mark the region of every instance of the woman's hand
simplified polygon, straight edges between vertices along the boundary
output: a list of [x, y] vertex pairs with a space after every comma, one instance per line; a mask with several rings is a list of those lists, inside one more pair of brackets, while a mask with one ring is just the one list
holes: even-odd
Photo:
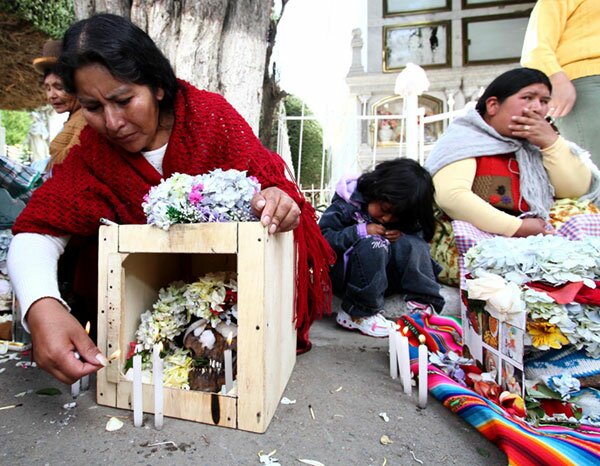
[[542, 150], [550, 146], [558, 139], [558, 135], [547, 120], [541, 115], [529, 109], [525, 108], [523, 111], [523, 116], [512, 116], [512, 123], [508, 126], [514, 137], [522, 138], [537, 146]]
[[552, 92], [551, 107], [549, 111], [549, 114], [554, 117], [563, 117], [570, 113], [576, 101], [576, 90], [570, 79], [568, 77], [565, 72], [561, 71], [549, 77], [552, 84]]
[[293, 230], [300, 224], [300, 209], [292, 198], [279, 188], [275, 187], [269, 187], [254, 195], [251, 204], [253, 211], [260, 219], [263, 226], [268, 227], [269, 234], [274, 234], [278, 232], [284, 232]]
[[546, 235], [551, 234], [556, 234], [555, 230], [546, 223], [543, 219], [539, 218], [524, 218], [521, 225], [517, 231], [513, 235], [513, 237], [525, 237], [540, 234]]
[[[64, 383], [71, 384], [82, 377], [98, 370], [107, 364], [107, 361], [79, 323], [63, 306], [60, 302], [52, 298], [44, 298], [35, 302], [30, 308], [26, 316], [31, 331], [33, 354], [37, 365]], [[75, 358], [75, 350], [80, 354], [80, 359]]]

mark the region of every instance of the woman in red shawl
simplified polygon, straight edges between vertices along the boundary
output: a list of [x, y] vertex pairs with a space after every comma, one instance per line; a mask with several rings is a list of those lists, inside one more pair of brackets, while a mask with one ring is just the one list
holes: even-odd
[[[309, 350], [308, 331], [311, 323], [330, 309], [328, 270], [333, 254], [316, 225], [314, 210], [305, 200], [294, 183], [286, 179], [282, 159], [262, 146], [244, 119], [219, 95], [200, 90], [176, 78], [170, 64], [146, 33], [123, 17], [101, 14], [76, 23], [65, 34], [61, 59], [62, 75], [68, 90], [76, 93], [88, 125], [81, 133], [80, 140], [56, 174], [36, 192], [13, 228], [15, 235], [8, 255], [10, 275], [25, 316], [22, 323], [30, 329], [37, 364], [60, 380], [69, 383], [102, 367], [107, 361], [68, 309], [59, 292], [56, 281], [56, 262], [70, 238], [96, 235], [100, 217], [122, 224], [146, 223], [141, 205], [143, 197], [151, 187], [175, 173], [201, 174], [217, 168], [245, 170], [261, 182], [262, 190], [252, 201], [252, 208], [271, 234], [293, 230], [298, 252], [296, 319], [299, 352]], [[81, 361], [74, 357], [75, 350], [81, 355]]]

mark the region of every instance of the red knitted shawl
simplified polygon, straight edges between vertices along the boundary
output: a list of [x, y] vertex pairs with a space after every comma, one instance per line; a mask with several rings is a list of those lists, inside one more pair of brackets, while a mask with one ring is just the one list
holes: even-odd
[[[298, 331], [298, 351], [307, 351], [310, 347], [308, 335], [311, 322], [331, 311], [331, 289], [328, 272], [334, 260], [333, 252], [320, 233], [313, 208], [303, 197], [296, 184], [286, 179], [284, 162], [278, 154], [269, 151], [262, 145], [247, 123], [221, 95], [199, 90], [184, 81], [180, 81], [174, 105], [174, 122], [163, 164], [165, 179], [176, 172], [195, 175], [205, 173], [217, 168], [244, 170], [257, 177], [263, 188], [277, 186], [291, 196], [301, 209], [301, 223], [294, 233], [297, 250], [296, 324]], [[141, 154], [131, 154], [112, 144], [88, 126], [81, 132], [80, 145], [74, 147], [60, 169], [34, 193], [31, 200], [13, 227], [13, 233], [32, 232], [57, 236], [68, 235], [90, 236], [97, 233], [100, 218], [104, 217], [120, 224], [144, 224], [146, 219], [141, 206], [143, 196], [161, 180], [161, 176]]]

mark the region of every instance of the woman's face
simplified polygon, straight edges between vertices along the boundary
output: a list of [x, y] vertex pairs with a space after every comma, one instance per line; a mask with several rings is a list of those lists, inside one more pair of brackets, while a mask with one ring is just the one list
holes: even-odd
[[77, 96], [83, 109], [84, 116], [90, 126], [107, 139], [130, 153], [153, 150], [161, 147], [168, 142], [171, 128], [159, 126], [159, 119], [160, 115], [158, 103], [164, 96], [164, 92], [160, 87], [155, 94], [149, 86], [136, 84], [117, 80], [104, 66], [97, 64], [85, 66], [75, 71], [75, 83], [77, 91]]
[[549, 89], [544, 84], [536, 83], [523, 88], [500, 103], [496, 97], [490, 97], [486, 102], [486, 113], [483, 119], [499, 133], [504, 136], [512, 137], [512, 130], [508, 127], [512, 122], [512, 116], [526, 116], [523, 109], [528, 109], [543, 118], [547, 115], [551, 95]]
[[59, 76], [53, 73], [49, 73], [44, 79], [43, 84], [47, 100], [52, 106], [57, 113], [71, 112], [75, 110], [78, 105], [76, 96], [72, 94], [67, 93], [64, 88], [63, 81]]

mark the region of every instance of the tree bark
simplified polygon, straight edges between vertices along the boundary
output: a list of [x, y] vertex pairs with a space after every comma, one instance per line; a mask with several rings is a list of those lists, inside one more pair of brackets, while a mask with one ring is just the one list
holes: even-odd
[[263, 74], [262, 93], [261, 115], [260, 128], [260, 139], [265, 146], [275, 149], [276, 142], [273, 133], [277, 129], [273, 127], [280, 101], [288, 94], [280, 88], [278, 84], [276, 63], [271, 64], [271, 58], [276, 38], [278, 24], [284, 12], [285, 7], [289, 0], [281, 0], [281, 10], [277, 16], [272, 16], [270, 22], [268, 36], [268, 43], [266, 51], [265, 69]]
[[274, 0], [79, 0], [75, 2], [75, 14], [79, 20], [100, 12], [108, 12], [127, 17], [149, 34], [172, 64], [178, 77], [188, 81], [198, 87], [222, 94], [244, 117], [258, 134], [267, 48], [267, 35]]

